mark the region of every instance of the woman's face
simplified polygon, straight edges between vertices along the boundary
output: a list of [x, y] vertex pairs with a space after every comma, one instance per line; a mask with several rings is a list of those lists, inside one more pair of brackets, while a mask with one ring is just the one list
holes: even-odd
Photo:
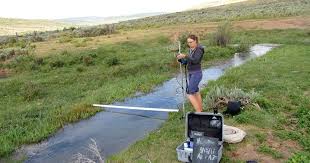
[[188, 38], [187, 41], [188, 46], [191, 48], [196, 48], [197, 46], [197, 41], [194, 40], [190, 38]]

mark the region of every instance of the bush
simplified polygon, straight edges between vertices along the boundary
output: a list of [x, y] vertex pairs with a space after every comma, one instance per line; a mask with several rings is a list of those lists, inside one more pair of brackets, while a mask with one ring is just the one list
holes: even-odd
[[95, 26], [89, 27], [79, 28], [73, 31], [74, 32], [73, 34], [77, 37], [93, 37], [102, 35], [106, 35], [110, 34], [115, 33], [116, 29], [115, 31], [115, 26], [113, 25], [97, 25], [99, 26]]
[[190, 34], [190, 32], [184, 32], [180, 34], [178, 38], [178, 42], [179, 40], [181, 44], [181, 51], [183, 51], [187, 49], [188, 47], [187, 43], [187, 39]]
[[93, 57], [91, 58], [96, 58], [97, 56], [97, 54], [95, 53], [90, 53], [89, 56]]
[[44, 59], [42, 58], [38, 58], [35, 60], [36, 64], [41, 65], [45, 64], [44, 63]]
[[60, 60], [55, 60], [49, 63], [49, 64], [51, 68], [59, 68], [64, 66], [65, 65], [64, 61]]
[[112, 58], [108, 58], [106, 61], [106, 63], [109, 67], [120, 64], [120, 62], [118, 58], [116, 57], [110, 57]]
[[236, 48], [235, 46], [236, 52], [241, 53], [246, 53], [250, 52], [250, 47], [251, 47], [250, 43], [244, 40], [241, 40], [239, 44], [238, 46], [237, 44]]
[[83, 39], [79, 38], [72, 41], [72, 42], [75, 47], [86, 47], [87, 46], [87, 42], [86, 44], [87, 40], [83, 38], [81, 38]]
[[70, 53], [66, 50], [64, 50], [59, 54], [64, 55], [69, 55]]
[[13, 58], [14, 56], [23, 55], [27, 55], [29, 54], [29, 50], [28, 49], [14, 48], [9, 48], [1, 50], [0, 51], [0, 60], [3, 61]]
[[226, 22], [219, 25], [216, 32], [212, 34], [209, 35], [209, 41], [211, 45], [215, 45], [223, 47], [226, 47], [229, 42], [230, 44], [231, 36], [231, 30], [232, 28], [230, 23], [228, 22]]
[[18, 41], [13, 45], [10, 46], [17, 46], [23, 48], [25, 48], [30, 45], [30, 43], [25, 41], [26, 40], [20, 40], [22, 41]]
[[57, 43], [66, 43], [71, 42], [73, 38], [69, 36], [61, 36], [57, 41]]
[[212, 47], [207, 47], [205, 50], [205, 54], [203, 58], [204, 60], [208, 60], [216, 58], [220, 58], [229, 57], [235, 54], [236, 50], [233, 48], [229, 47], [225, 47], [211, 46]]
[[85, 71], [83, 70], [85, 69], [81, 66], [80, 66], [76, 68], [76, 71], [81, 72]]
[[35, 100], [34, 99], [39, 97], [42, 96], [42, 89], [40, 85], [32, 82], [28, 82], [30, 83], [26, 83], [22, 89], [22, 95], [24, 99], [24, 100], [29, 101]]
[[36, 31], [34, 31], [32, 35], [30, 37], [29, 41], [34, 42], [39, 42], [44, 41], [43, 37], [39, 36], [38, 32]]
[[93, 58], [90, 56], [85, 56], [84, 55], [83, 60], [84, 65], [88, 66], [93, 64], [94, 62], [93, 63]]
[[248, 104], [256, 102], [256, 98], [259, 96], [258, 93], [257, 93], [253, 91], [249, 92], [245, 92], [242, 90], [238, 88], [229, 89], [229, 88], [214, 86], [216, 87], [212, 87], [205, 98], [206, 99], [205, 101], [207, 108], [212, 108], [210, 109], [216, 108], [220, 108], [224, 107], [223, 103], [226, 104], [227, 104], [228, 101], [241, 101], [241, 103], [243, 106]]
[[9, 60], [11, 61], [6, 63], [6, 67], [11, 69], [14, 68], [16, 72], [20, 71], [31, 70], [31, 66], [33, 63], [35, 57], [32, 55], [18, 55], [15, 57], [11, 59], [13, 60]]

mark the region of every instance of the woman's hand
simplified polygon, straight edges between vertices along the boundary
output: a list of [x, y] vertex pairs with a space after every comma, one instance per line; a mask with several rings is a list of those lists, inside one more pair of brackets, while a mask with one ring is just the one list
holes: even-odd
[[186, 55], [184, 54], [179, 54], [178, 56], [177, 54], [177, 59], [181, 59], [186, 57]]

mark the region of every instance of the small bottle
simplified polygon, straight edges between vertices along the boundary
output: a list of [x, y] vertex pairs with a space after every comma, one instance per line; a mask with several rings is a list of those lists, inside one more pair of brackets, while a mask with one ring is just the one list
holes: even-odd
[[188, 148], [188, 144], [187, 140], [184, 144], [184, 149], [187, 148]]
[[189, 148], [193, 148], [193, 144], [194, 140], [193, 138], [190, 138], [189, 144]]
[[193, 148], [193, 141], [190, 141], [189, 148]]

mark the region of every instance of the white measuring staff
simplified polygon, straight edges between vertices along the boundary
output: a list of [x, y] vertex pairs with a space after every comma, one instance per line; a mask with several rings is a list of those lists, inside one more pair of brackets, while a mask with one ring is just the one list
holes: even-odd
[[[182, 65], [183, 64], [179, 63], [180, 67], [181, 78], [182, 92], [183, 99], [182, 106], [183, 114], [183, 118], [185, 118], [185, 95], [184, 84], [183, 73], [182, 69]], [[178, 47], [179, 45], [178, 49], [179, 47], [178, 52], [180, 55], [181, 53], [181, 43], [182, 42], [178, 41]]]
[[136, 110], [151, 111], [166, 112], [177, 112], [180, 110], [176, 109], [171, 109], [157, 108], [153, 108], [137, 107], [125, 106], [109, 105], [93, 104], [93, 106], [97, 107], [112, 108], [116, 108], [130, 110]]

